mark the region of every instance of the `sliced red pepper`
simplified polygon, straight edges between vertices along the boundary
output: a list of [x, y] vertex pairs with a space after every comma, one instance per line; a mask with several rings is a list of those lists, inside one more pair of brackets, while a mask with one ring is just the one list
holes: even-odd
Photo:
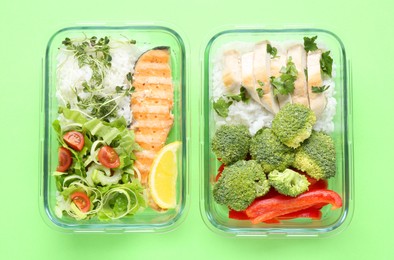
[[229, 218], [239, 220], [249, 220], [249, 218], [246, 214], [245, 211], [236, 211], [232, 209], [230, 209], [229, 212]]
[[[312, 207], [294, 212], [287, 214], [279, 216], [275, 218], [269, 220], [265, 220], [264, 223], [280, 223], [280, 220], [288, 220], [298, 218], [308, 218], [312, 219], [317, 220], [321, 219], [322, 214], [320, 210], [322, 206], [318, 207], [320, 208], [314, 207]], [[230, 209], [229, 212], [229, 218], [237, 220], [248, 220], [250, 219], [247, 215], [245, 211], [237, 211]]]
[[340, 208], [342, 205], [342, 199], [336, 192], [329, 190], [321, 189], [316, 190], [308, 191], [294, 198], [286, 196], [280, 195], [265, 199], [257, 200], [252, 203], [245, 211], [247, 215], [251, 220], [254, 224], [275, 218], [279, 216], [291, 213], [325, 203], [332, 205], [332, 209]]
[[279, 224], [280, 222], [281, 221], [277, 218], [272, 218], [274, 219], [268, 219], [270, 220], [261, 221], [267, 224]]
[[300, 210], [298, 211], [283, 215], [279, 216], [278, 219], [283, 220], [285, 220], [297, 218], [308, 218], [312, 219], [317, 220], [321, 219], [322, 214], [320, 210], [320, 209], [311, 208], [307, 208], [307, 209]]
[[225, 167], [224, 163], [223, 165], [222, 163], [218, 170], [218, 174], [216, 175], [215, 182], [217, 182], [221, 175]]
[[[319, 179], [321, 180], [319, 180], [315, 182], [311, 185], [308, 188], [309, 191], [321, 189], [326, 189], [328, 188], [328, 184], [327, 180]], [[315, 178], [314, 180], [316, 180]]]

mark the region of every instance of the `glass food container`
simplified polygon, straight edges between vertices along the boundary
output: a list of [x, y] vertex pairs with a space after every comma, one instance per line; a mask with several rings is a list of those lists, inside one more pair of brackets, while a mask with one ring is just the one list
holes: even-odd
[[[201, 165], [202, 169], [200, 207], [202, 216], [207, 226], [216, 233], [229, 236], [246, 237], [314, 237], [326, 236], [337, 233], [345, 228], [350, 223], [354, 201], [353, 194], [352, 119], [351, 92], [349, 60], [346, 55], [345, 48], [340, 38], [332, 32], [326, 30], [309, 28], [305, 29], [290, 29], [230, 28], [217, 32], [208, 40], [202, 53], [203, 73], [201, 121], [203, 125], [201, 135]], [[278, 54], [274, 54], [270, 57], [286, 54], [286, 48], [295, 44], [304, 44], [304, 37], [310, 38], [317, 36], [316, 42], [318, 47], [329, 51], [333, 61], [331, 87], [332, 98], [330, 107], [334, 110], [328, 123], [331, 127], [325, 128], [333, 139], [335, 145], [336, 163], [336, 176], [328, 179], [328, 189], [335, 191], [342, 199], [342, 208], [331, 210], [330, 205], [324, 206], [321, 210], [321, 215], [320, 219], [298, 218], [262, 223], [252, 224], [250, 220], [242, 220], [230, 218], [228, 206], [217, 204], [213, 197], [213, 189], [221, 162], [217, 158], [212, 150], [212, 138], [220, 125], [237, 123], [270, 127], [273, 117], [265, 109], [266, 117], [261, 117], [260, 112], [246, 113], [240, 111], [246, 106], [239, 106], [231, 112], [231, 106], [242, 101], [228, 98], [232, 103], [227, 112], [224, 116], [219, 116], [212, 105], [224, 91], [219, 88], [225, 86], [222, 82], [223, 56], [226, 50], [236, 50], [242, 55], [251, 51], [257, 43], [268, 40], [274, 46], [278, 47]], [[263, 125], [258, 120], [267, 120]], [[285, 50], [279, 53], [280, 46]], [[245, 65], [238, 59], [240, 66]], [[257, 111], [265, 110], [261, 108]]]
[[[158, 25], [126, 25], [116, 26], [110, 25], [86, 26], [79, 26], [63, 28], [51, 36], [48, 42], [44, 59], [44, 79], [42, 99], [41, 133], [40, 138], [42, 155], [40, 181], [40, 200], [42, 215], [48, 224], [58, 230], [69, 232], [109, 232], [113, 233], [132, 232], [163, 232], [172, 230], [181, 224], [187, 212], [189, 196], [188, 192], [187, 161], [187, 123], [188, 118], [186, 114], [187, 99], [186, 78], [186, 47], [184, 41], [178, 33], [169, 27]], [[59, 55], [60, 47], [64, 49], [68, 39], [92, 40], [95, 36], [93, 45], [98, 46], [100, 39], [105, 48], [106, 36], [112, 44], [130, 44], [133, 57], [128, 62], [135, 62], [145, 52], [152, 49], [164, 49], [169, 50], [170, 63], [173, 88], [172, 112], [173, 116], [173, 122], [165, 144], [179, 142], [180, 144], [176, 153], [176, 166], [177, 170], [176, 183], [176, 207], [166, 210], [154, 210], [147, 201], [147, 208], [140, 209], [135, 214], [113, 219], [101, 220], [96, 216], [78, 220], [64, 212], [60, 215], [57, 206], [58, 191], [56, 178], [53, 176], [57, 169], [59, 160], [58, 158], [59, 140], [52, 124], [59, 116], [59, 96], [57, 92], [59, 81], [59, 73], [63, 73], [60, 77], [64, 79], [75, 77], [64, 70], [60, 70], [60, 62], [64, 62]], [[133, 84], [132, 79], [132, 73], [123, 76], [125, 81], [130, 81], [130, 90]], [[112, 63], [112, 70], [114, 66], [114, 55], [106, 60]], [[122, 54], [118, 54], [118, 62], [125, 62]], [[95, 76], [94, 71], [90, 76], [78, 75], [88, 79]], [[159, 79], [149, 78], [151, 84], [155, 84]], [[142, 195], [147, 198], [148, 191], [145, 187]], [[123, 92], [122, 86], [116, 86], [116, 91]], [[74, 58], [78, 59], [80, 53], [75, 52]], [[79, 64], [80, 69], [85, 65], [82, 60]], [[121, 70], [112, 72], [112, 76], [115, 76]], [[134, 64], [125, 64], [134, 69]], [[128, 106], [130, 101], [122, 104]], [[128, 119], [128, 127], [132, 119]], [[130, 113], [126, 108], [124, 113]], [[111, 176], [115, 173], [111, 171]], [[81, 176], [86, 178], [86, 174]]]

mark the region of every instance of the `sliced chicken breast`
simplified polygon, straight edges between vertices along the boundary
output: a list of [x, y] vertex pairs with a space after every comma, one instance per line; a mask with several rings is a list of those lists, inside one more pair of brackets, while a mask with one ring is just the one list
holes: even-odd
[[222, 68], [223, 66], [222, 75], [222, 80], [228, 94], [239, 94], [240, 90], [241, 82], [241, 67], [240, 60], [241, 62], [241, 57], [240, 53], [236, 50], [228, 50], [224, 52], [222, 62]]
[[293, 103], [297, 103], [302, 104], [309, 107], [308, 91], [306, 78], [305, 71], [307, 67], [307, 63], [306, 52], [302, 44], [298, 44], [289, 48], [287, 53], [288, 57], [291, 57], [294, 64], [297, 70], [298, 74], [297, 78], [294, 83], [294, 91], [292, 95], [292, 99]]
[[321, 72], [320, 65], [320, 61], [322, 53], [321, 49], [313, 52], [309, 52], [307, 56], [307, 60], [308, 82], [308, 91], [310, 104], [310, 108], [314, 111], [317, 117], [323, 112], [325, 108], [327, 103], [327, 99], [324, 93], [312, 93], [312, 86], [322, 86], [323, 82]]
[[[277, 55], [275, 58], [271, 58], [270, 65], [270, 75], [276, 78], [280, 76], [282, 67], [286, 67], [287, 56], [286, 53], [279, 48], [277, 48], [278, 52], [277, 51]], [[277, 97], [280, 109], [283, 106], [288, 103], [292, 103], [292, 98], [290, 94], [288, 95], [284, 95], [278, 94]]]
[[253, 59], [254, 61], [254, 52], [250, 52], [243, 54], [241, 57], [241, 61], [242, 81], [242, 85], [248, 92], [252, 99], [261, 104], [261, 101], [257, 91], [256, 90], [256, 84], [257, 84], [254, 78]]
[[262, 88], [263, 94], [261, 97], [259, 96], [260, 101], [264, 108], [273, 113], [277, 113], [279, 110], [279, 106], [277, 101], [273, 94], [272, 86], [271, 86], [269, 78], [270, 72], [270, 55], [267, 51], [267, 47], [268, 41], [264, 41], [256, 44], [254, 49], [253, 66], [253, 70], [255, 82], [255, 89]]

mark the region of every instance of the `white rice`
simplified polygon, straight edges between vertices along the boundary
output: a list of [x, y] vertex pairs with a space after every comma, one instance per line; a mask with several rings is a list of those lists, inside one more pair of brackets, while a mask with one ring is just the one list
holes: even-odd
[[[217, 128], [225, 124], [242, 124], [247, 126], [251, 134], [254, 135], [257, 131], [263, 127], [271, 127], [272, 122], [274, 115], [265, 109], [258, 103], [251, 99], [249, 103], [239, 102], [234, 102], [229, 108], [229, 112], [226, 118], [221, 117], [214, 113], [214, 118]], [[233, 42], [225, 45], [217, 51], [217, 53], [213, 60], [211, 95], [214, 102], [215, 101], [222, 96], [227, 94], [226, 89], [222, 81], [222, 66], [221, 59], [225, 50], [236, 49], [242, 54], [253, 50], [255, 43], [243, 42]], [[335, 94], [335, 84], [332, 78], [323, 80], [323, 85], [330, 85], [329, 89], [324, 92], [327, 98], [327, 104], [325, 109], [317, 119], [316, 123], [313, 128], [314, 130], [328, 133], [332, 133], [334, 130], [334, 126], [333, 119], [335, 115], [337, 102], [334, 96]], [[271, 44], [278, 48], [286, 49], [291, 45], [295, 43], [295, 41], [277, 42], [272, 41]], [[335, 77], [335, 66], [333, 63], [333, 77]]]
[[[110, 48], [110, 55], [112, 56], [111, 67], [105, 70], [105, 75], [103, 81], [103, 88], [99, 92], [104, 95], [112, 95], [118, 106], [117, 117], [124, 117], [129, 125], [131, 121], [130, 100], [130, 96], [122, 96], [115, 93], [116, 86], [121, 86], [125, 88], [129, 87], [127, 80], [127, 75], [129, 72], [133, 73], [133, 68], [136, 61], [142, 52], [135, 45], [126, 43], [127, 42], [116, 41], [111, 39], [109, 44]], [[91, 94], [83, 92], [82, 82], [89, 82], [92, 76], [92, 69], [87, 65], [85, 65], [80, 68], [73, 52], [64, 48], [60, 48], [57, 58], [58, 65], [57, 70], [57, 87], [56, 96], [58, 100], [59, 106], [65, 106], [69, 104], [71, 109], [76, 109], [88, 115], [89, 111], [83, 110], [77, 106], [77, 95], [74, 90], [76, 90], [80, 98], [85, 99]]]

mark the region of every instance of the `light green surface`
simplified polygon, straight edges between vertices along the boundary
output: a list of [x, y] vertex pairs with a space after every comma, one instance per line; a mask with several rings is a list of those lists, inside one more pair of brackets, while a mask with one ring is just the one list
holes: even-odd
[[[237, 4], [221, 0], [211, 4], [207, 1], [182, 1], [178, 0], [158, 1], [108, 1], [101, 4], [97, 1], [8, 1], [0, 7], [0, 40], [1, 134], [1, 173], [0, 258], [5, 259], [83, 259], [136, 259], [277, 259], [394, 259], [392, 242], [394, 206], [392, 188], [394, 179], [390, 164], [394, 160], [392, 151], [394, 126], [391, 116], [394, 111], [392, 73], [392, 58], [394, 54], [394, 40], [392, 11], [394, 6], [390, 1], [330, 1], [317, 5], [317, 1], [241, 1]], [[353, 80], [354, 126], [355, 188], [356, 201], [353, 220], [348, 228], [338, 235], [324, 239], [265, 240], [261, 239], [232, 239], [219, 236], [207, 229], [200, 216], [199, 205], [199, 174], [197, 170], [198, 142], [198, 120], [193, 123], [190, 182], [191, 200], [189, 213], [184, 223], [176, 230], [167, 234], [81, 235], [60, 233], [49, 228], [43, 221], [39, 212], [38, 134], [39, 100], [41, 85], [41, 62], [47, 40], [56, 29], [79, 22], [146, 21], [161, 20], [174, 24], [184, 32], [189, 42], [191, 73], [189, 89], [194, 97], [201, 86], [200, 63], [200, 51], [202, 42], [213, 29], [223, 25], [233, 24], [282, 26], [299, 25], [322, 27], [332, 30], [343, 39], [351, 62]], [[190, 114], [195, 120], [198, 115], [196, 108]], [[193, 108], [197, 107], [198, 98], [192, 98]]]

